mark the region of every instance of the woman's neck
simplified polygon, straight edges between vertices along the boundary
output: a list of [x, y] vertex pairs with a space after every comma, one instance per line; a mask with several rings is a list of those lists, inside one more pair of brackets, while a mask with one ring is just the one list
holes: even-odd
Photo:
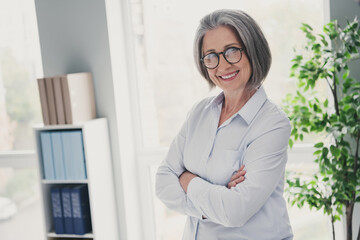
[[240, 93], [239, 92], [235, 93], [232, 93], [224, 92], [224, 96], [225, 96], [221, 112], [219, 121], [218, 126], [219, 127], [228, 119], [242, 108], [251, 97], [255, 94], [256, 90], [256, 89], [249, 90], [245, 89]]
[[224, 102], [222, 108], [222, 110], [226, 115], [231, 114], [233, 114], [239, 111], [246, 103], [255, 93], [256, 89], [249, 90], [245, 89], [241, 91], [243, 92], [237, 93], [228, 93], [224, 92], [224, 97], [225, 95]]

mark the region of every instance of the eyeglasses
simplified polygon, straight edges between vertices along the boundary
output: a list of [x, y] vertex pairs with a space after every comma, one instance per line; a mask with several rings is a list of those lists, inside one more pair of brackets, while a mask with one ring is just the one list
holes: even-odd
[[225, 51], [217, 53], [216, 52], [212, 52], [204, 56], [200, 59], [204, 66], [209, 69], [213, 69], [217, 67], [219, 63], [220, 54], [222, 54], [224, 58], [228, 63], [233, 64], [237, 63], [241, 60], [242, 56], [242, 52], [243, 50], [244, 52], [245, 48], [230, 47], [225, 50]]

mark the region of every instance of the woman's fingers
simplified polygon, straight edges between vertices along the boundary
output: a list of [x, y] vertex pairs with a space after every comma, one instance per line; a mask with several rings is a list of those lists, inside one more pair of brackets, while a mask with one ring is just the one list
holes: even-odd
[[228, 184], [228, 188], [234, 187], [239, 183], [243, 182], [245, 179], [244, 174], [245, 176], [246, 172], [247, 171], [243, 170], [245, 166], [243, 164], [238, 171], [232, 176], [229, 183]]
[[230, 181], [232, 181], [240, 177], [245, 175], [246, 173], [246, 171], [241, 169], [241, 168], [231, 177]]
[[229, 188], [234, 187], [238, 184], [244, 181], [245, 179], [245, 177], [243, 176], [240, 177], [232, 181], [230, 181], [227, 187]]
[[237, 184], [244, 181], [246, 179], [244, 178], [246, 177], [243, 176], [239, 177], [239, 178], [234, 180], [235, 183]]

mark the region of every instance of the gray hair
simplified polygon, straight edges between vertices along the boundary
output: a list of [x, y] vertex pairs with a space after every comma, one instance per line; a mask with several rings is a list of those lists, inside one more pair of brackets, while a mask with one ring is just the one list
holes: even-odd
[[271, 55], [268, 43], [260, 28], [253, 18], [242, 11], [238, 10], [230, 10], [224, 9], [215, 11], [207, 15], [200, 20], [200, 24], [196, 32], [194, 43], [194, 56], [196, 65], [200, 73], [209, 83], [210, 87], [214, 87], [215, 85], [211, 80], [205, 67], [200, 60], [203, 54], [202, 51], [203, 39], [206, 32], [221, 26], [228, 26], [232, 28], [238, 36], [241, 44], [246, 48], [245, 53], [249, 60], [252, 70], [252, 74], [247, 84], [247, 88], [252, 89], [259, 87], [264, 80], [269, 70], [271, 63]]

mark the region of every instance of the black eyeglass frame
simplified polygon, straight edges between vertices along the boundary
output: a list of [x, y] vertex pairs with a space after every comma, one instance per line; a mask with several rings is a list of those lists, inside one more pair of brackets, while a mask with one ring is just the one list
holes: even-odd
[[[230, 47], [221, 52], [217, 52], [219, 53], [213, 52], [207, 54], [201, 58], [200, 59], [200, 60], [207, 69], [214, 69], [219, 65], [220, 59], [220, 54], [222, 54], [225, 60], [230, 64], [235, 64], [241, 61], [242, 57], [242, 52], [246, 50], [246, 48], [244, 47], [240, 48], [236, 47]], [[226, 57], [226, 55], [224, 53], [231, 49], [235, 49], [240, 51], [240, 59], [238, 61], [234, 62], [230, 62]], [[204, 58], [211, 54], [215, 54], [218, 60], [218, 61], [216, 66], [211, 68], [206, 66], [204, 62]]]

